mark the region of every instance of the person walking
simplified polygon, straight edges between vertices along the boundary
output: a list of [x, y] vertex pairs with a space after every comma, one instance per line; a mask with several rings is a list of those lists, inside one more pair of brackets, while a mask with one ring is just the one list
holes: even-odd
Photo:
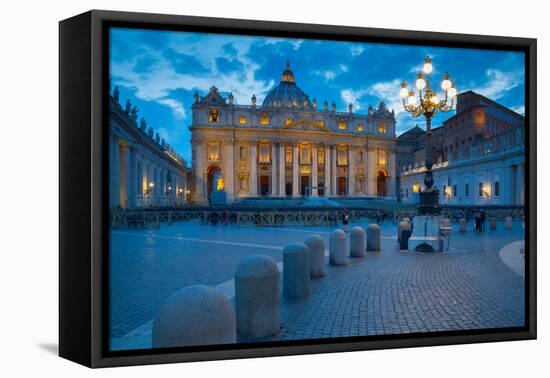
[[481, 209], [480, 214], [480, 231], [483, 232], [485, 231], [486, 215], [486, 211], [483, 209]]
[[479, 210], [476, 210], [474, 213], [474, 218], [475, 232], [480, 232], [481, 220], [481, 214]]
[[343, 214], [342, 221], [343, 226], [346, 233], [348, 232], [349, 224], [349, 216], [346, 210]]

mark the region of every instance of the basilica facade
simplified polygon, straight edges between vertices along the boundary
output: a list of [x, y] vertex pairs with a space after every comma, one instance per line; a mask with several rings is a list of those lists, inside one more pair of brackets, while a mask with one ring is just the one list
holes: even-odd
[[329, 109], [327, 100], [320, 106], [297, 86], [292, 70], [288, 63], [279, 84], [269, 91], [262, 104], [258, 104], [253, 94], [250, 105], [236, 105], [232, 94], [223, 97], [215, 86], [204, 96], [195, 93], [192, 114], [191, 132], [193, 181], [192, 202], [198, 204], [209, 203], [213, 191], [225, 191], [229, 203], [245, 198], [264, 197], [338, 196], [351, 197], [373, 197], [396, 198], [396, 158], [395, 115], [381, 102], [377, 108], [369, 107], [367, 114], [355, 114], [351, 103], [347, 112], [337, 112], [334, 101]]

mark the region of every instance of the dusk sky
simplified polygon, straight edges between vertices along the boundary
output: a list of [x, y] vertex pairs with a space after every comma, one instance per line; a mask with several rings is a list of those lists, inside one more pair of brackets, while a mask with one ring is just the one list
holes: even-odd
[[[403, 80], [413, 84], [427, 54], [431, 56], [434, 69], [431, 79], [441, 94], [440, 83], [445, 72], [449, 72], [459, 92], [473, 90], [519, 113], [524, 114], [524, 53], [481, 50], [331, 41], [306, 40], [180, 32], [174, 32], [116, 28], [111, 30], [111, 48], [110, 71], [113, 86], [119, 86], [122, 105], [128, 99], [139, 108], [139, 117], [144, 117], [150, 125], [190, 163], [190, 141], [191, 107], [195, 90], [204, 96], [213, 84], [225, 95], [232, 91], [236, 104], [249, 105], [253, 94], [257, 96], [259, 105], [270, 89], [279, 84], [282, 72], [288, 59], [299, 87], [318, 102], [320, 109], [324, 100], [336, 102], [338, 111], [347, 111], [349, 102], [354, 105], [354, 112], [366, 113], [369, 105], [376, 106], [382, 101], [396, 113], [398, 135], [417, 124], [424, 128], [424, 117], [414, 118], [403, 110], [399, 92]], [[438, 114], [432, 123], [434, 127], [455, 113]]]

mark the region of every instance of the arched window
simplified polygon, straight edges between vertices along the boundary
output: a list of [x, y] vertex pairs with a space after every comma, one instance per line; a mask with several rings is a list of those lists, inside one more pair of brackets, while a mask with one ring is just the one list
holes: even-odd
[[210, 110], [209, 115], [209, 122], [212, 123], [218, 123], [219, 121], [219, 114], [217, 110]]
[[347, 128], [347, 124], [345, 120], [339, 120], [338, 123], [338, 129], [342, 130], [346, 130]]
[[244, 125], [246, 125], [247, 121], [247, 117], [245, 115], [241, 115], [239, 118], [239, 124]]
[[267, 113], [262, 113], [259, 120], [260, 125], [269, 125], [269, 117]]

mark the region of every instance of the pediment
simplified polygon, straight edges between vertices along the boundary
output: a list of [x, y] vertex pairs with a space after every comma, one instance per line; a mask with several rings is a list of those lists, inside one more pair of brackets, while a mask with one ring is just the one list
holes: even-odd
[[328, 131], [320, 122], [309, 119], [300, 119], [300, 120], [289, 122], [291, 123], [286, 124], [281, 128], [286, 129], [305, 131], [323, 131], [327, 132]]

